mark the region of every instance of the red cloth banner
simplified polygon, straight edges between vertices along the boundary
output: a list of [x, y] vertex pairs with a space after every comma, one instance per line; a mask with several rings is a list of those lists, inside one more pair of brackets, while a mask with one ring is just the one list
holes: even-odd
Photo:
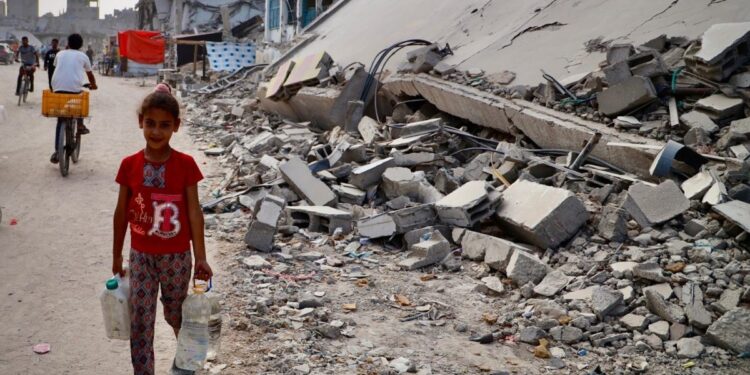
[[156, 64], [164, 62], [165, 41], [160, 32], [141, 30], [127, 30], [118, 33], [118, 37], [120, 48], [120, 56], [139, 63], [146, 64]]

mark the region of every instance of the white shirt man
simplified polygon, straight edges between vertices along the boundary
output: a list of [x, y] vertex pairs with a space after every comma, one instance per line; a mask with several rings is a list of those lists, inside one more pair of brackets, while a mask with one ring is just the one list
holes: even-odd
[[78, 50], [67, 49], [59, 52], [56, 56], [54, 62], [55, 70], [52, 79], [52, 88], [54, 92], [64, 92], [77, 93], [83, 91], [83, 86], [86, 81], [87, 73], [92, 72], [92, 67], [89, 59], [86, 54]]

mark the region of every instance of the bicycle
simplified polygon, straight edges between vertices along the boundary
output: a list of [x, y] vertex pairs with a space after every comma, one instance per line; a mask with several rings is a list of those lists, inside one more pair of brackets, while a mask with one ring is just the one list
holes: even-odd
[[25, 104], [31, 83], [30, 72], [35, 72], [35, 68], [34, 64], [29, 66], [24, 66], [21, 68], [22, 76], [22, 80], [19, 92], [18, 102], [18, 106], [21, 106], [22, 100]]
[[[77, 126], [79, 121], [88, 116], [89, 106], [89, 92], [85, 91], [79, 94], [74, 94], [54, 93], [49, 90], [44, 90], [43, 97], [42, 114], [46, 117], [55, 117], [58, 119], [56, 131], [55, 147], [56, 151], [61, 175], [64, 177], [68, 176], [70, 161], [76, 164], [79, 160], [81, 146], [81, 134]], [[83, 87], [90, 88], [89, 84]]]

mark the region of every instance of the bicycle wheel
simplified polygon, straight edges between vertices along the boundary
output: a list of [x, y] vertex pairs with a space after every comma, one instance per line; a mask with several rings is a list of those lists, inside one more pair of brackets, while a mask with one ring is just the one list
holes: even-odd
[[23, 102], [26, 103], [27, 97], [30, 87], [30, 82], [28, 78], [24, 78], [24, 88], [22, 92]]
[[64, 177], [68, 175], [69, 165], [69, 154], [67, 146], [68, 134], [70, 130], [68, 124], [71, 121], [68, 119], [62, 119], [57, 125], [60, 129], [57, 141], [58, 162], [61, 174]]
[[20, 89], [19, 87], [18, 106], [20, 106], [22, 102], [24, 96], [24, 92], [26, 89], [26, 80], [24, 79], [22, 79]]
[[72, 149], [71, 159], [73, 163], [77, 163], [79, 159], [79, 157], [81, 146], [81, 142], [82, 138], [81, 135], [77, 129], [77, 123], [75, 129], [74, 135], [75, 134], [74, 138], [74, 142], [75, 142], [73, 150]]

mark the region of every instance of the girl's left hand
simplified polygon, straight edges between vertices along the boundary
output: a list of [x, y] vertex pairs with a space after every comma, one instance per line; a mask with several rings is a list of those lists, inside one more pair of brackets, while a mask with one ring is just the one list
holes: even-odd
[[207, 281], [214, 275], [211, 268], [206, 260], [199, 260], [195, 262], [194, 275], [195, 279]]

